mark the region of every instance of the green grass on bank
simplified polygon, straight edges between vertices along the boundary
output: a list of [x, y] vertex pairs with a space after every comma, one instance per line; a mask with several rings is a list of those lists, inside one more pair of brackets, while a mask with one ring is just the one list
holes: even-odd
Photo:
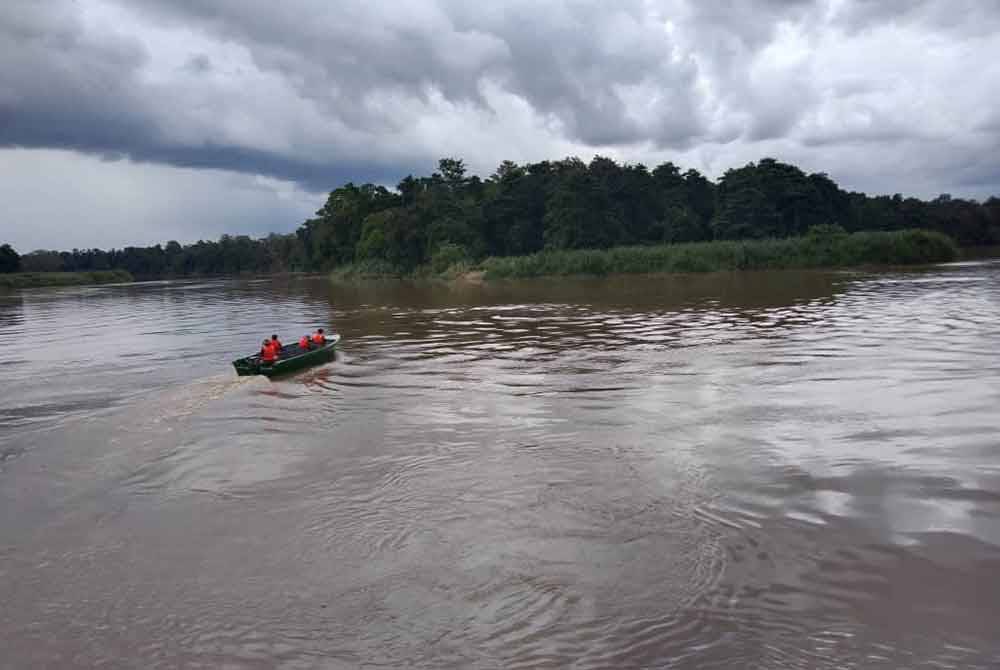
[[409, 271], [382, 260], [365, 260], [335, 268], [330, 276], [335, 281], [382, 279], [452, 279], [480, 272], [485, 279], [524, 278], [545, 276], [707, 272], [717, 271], [909, 265], [945, 262], [958, 259], [959, 249], [950, 237], [933, 231], [915, 230], [847, 233], [837, 226], [817, 226], [805, 236], [779, 239], [699, 242], [666, 245], [618, 247], [609, 249], [544, 251], [525, 256], [491, 257], [478, 264], [464, 257], [436, 254], [430, 263]]
[[0, 288], [24, 288], [58, 286], [69, 286], [133, 282], [132, 274], [124, 270], [108, 270], [106, 271], [78, 272], [40, 272], [0, 274]]
[[834, 225], [814, 228], [807, 236], [780, 239], [700, 242], [669, 245], [620, 247], [602, 250], [545, 251], [525, 256], [488, 258], [482, 264], [486, 279], [521, 278], [555, 275], [599, 275], [624, 273], [697, 272], [747, 270], [924, 264], [953, 261], [960, 253], [952, 238], [939, 233], [923, 230], [846, 233]]

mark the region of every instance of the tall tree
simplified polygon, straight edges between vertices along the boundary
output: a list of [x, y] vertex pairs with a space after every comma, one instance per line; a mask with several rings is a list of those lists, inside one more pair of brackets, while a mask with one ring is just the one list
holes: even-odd
[[556, 249], [606, 248], [622, 241], [624, 228], [619, 210], [614, 204], [604, 184], [600, 179], [591, 174], [585, 166], [570, 164], [562, 167], [557, 185], [547, 200], [544, 221], [544, 238], [546, 247]]
[[0, 273], [13, 273], [20, 271], [20, 255], [12, 248], [10, 244], [4, 244], [0, 246]]

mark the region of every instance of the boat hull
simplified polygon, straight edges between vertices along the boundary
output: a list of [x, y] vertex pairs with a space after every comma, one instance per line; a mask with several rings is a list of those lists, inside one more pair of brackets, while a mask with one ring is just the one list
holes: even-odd
[[277, 361], [270, 365], [264, 364], [260, 361], [260, 357], [256, 355], [235, 360], [233, 364], [238, 376], [263, 375], [269, 377], [278, 376], [327, 362], [334, 357], [337, 344], [340, 340], [340, 335], [335, 335], [328, 339], [326, 344], [315, 349], [303, 350], [296, 345], [290, 345], [282, 348], [282, 354]]

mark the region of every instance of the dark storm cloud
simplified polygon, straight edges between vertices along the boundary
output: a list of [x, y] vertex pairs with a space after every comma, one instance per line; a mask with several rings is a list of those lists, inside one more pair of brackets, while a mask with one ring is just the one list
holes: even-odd
[[[484, 104], [481, 87], [487, 79], [526, 99], [537, 112], [555, 117], [570, 137], [595, 145], [652, 140], [667, 143], [688, 141], [703, 131], [696, 112], [695, 65], [688, 59], [674, 59], [670, 38], [644, 1], [628, 0], [610, 5], [600, 0], [565, 3], [508, 2], [497, 8], [463, 2], [375, 3], [361, 1], [276, 3], [265, 0], [223, 0], [214, 3], [140, 1], [150, 16], [177, 25], [195, 25], [248, 47], [258, 67], [283, 73], [302, 96], [315, 100], [351, 127], [366, 131], [379, 123], [393, 123], [393, 117], [381, 118], [365, 104], [367, 93], [390, 90], [426, 100], [429, 91], [437, 91], [450, 101]], [[647, 87], [659, 94], [654, 123], [631, 117], [622, 87]]]
[[[942, 164], [975, 166], [961, 171], [963, 183], [993, 180], [997, 162], [978, 148], [995, 145], [996, 125], [990, 111], [1000, 83], [996, 54], [1000, 4], [970, 0], [844, 0], [777, 0], [739, 1], [651, 0], [469, 3], [464, 0], [400, 0], [396, 2], [305, 0], [94, 0], [39, 2], [17, 0], [0, 4], [0, 146], [55, 148], [193, 168], [218, 168], [288, 179], [319, 191], [346, 180], [392, 182], [409, 171], [426, 171], [441, 154], [458, 153], [481, 165], [524, 154], [539, 157], [613, 149], [630, 158], [648, 161], [707, 149], [731, 161], [780, 151], [792, 158], [837, 148], [871, 152], [872, 161], [910, 161], [931, 155]], [[823, 167], [837, 175], [837, 163]]]
[[[213, 3], [140, 1], [121, 5], [156, 27], [192, 29], [245, 48], [257, 69], [279, 75], [299, 100], [315, 104], [330, 122], [358, 135], [405, 132], [412, 119], [397, 108], [408, 100], [427, 103], [435, 93], [448, 102], [490, 110], [482, 91], [486, 81], [525, 100], [562, 135], [588, 145], [611, 145], [650, 141], [661, 146], [687, 146], [705, 133], [695, 89], [697, 70], [692, 60], [672, 54], [669, 36], [641, 2], [630, 0], [611, 8], [603, 1], [544, 4], [511, 2], [500, 10], [472, 10], [464, 3], [425, 3], [311, 2], [283, 3], [222, 0]], [[168, 85], [150, 86], [142, 76], [150, 51], [140, 32], [130, 38], [85, 27], [75, 2], [50, 4], [18, 3], [5, 9], [0, 22], [5, 50], [0, 82], [13, 95], [0, 101], [0, 144], [8, 146], [55, 147], [192, 166], [209, 166], [263, 172], [316, 185], [337, 175], [324, 158], [230, 143], [207, 135], [194, 142], [177, 141], [165, 128], [184, 123], [185, 109], [169, 109], [175, 119], [165, 124], [166, 109], [184, 102], [171, 96]], [[338, 150], [334, 162], [355, 172], [364, 161], [374, 164], [361, 173], [390, 176], [379, 156], [344, 156]], [[217, 70], [208, 54], [188, 55], [184, 69], [190, 75]], [[398, 155], [390, 161], [396, 174], [417, 164], [401, 165]], [[373, 103], [380, 96], [395, 101], [397, 106]]]
[[22, 2], [0, 4], [0, 143], [6, 145], [67, 147], [86, 151], [103, 150], [129, 150], [136, 138], [147, 136], [155, 130], [144, 111], [144, 103], [134, 84], [135, 74], [145, 61], [147, 54], [139, 42], [119, 39], [94, 40], [85, 35], [77, 18], [66, 4]]
[[[619, 2], [612, 5], [600, 1], [568, 4], [514, 3], [500, 12], [478, 14], [468, 3], [454, 2], [449, 5], [457, 29], [492, 35], [506, 46], [505, 58], [491, 69], [507, 89], [527, 99], [537, 111], [560, 118], [570, 136], [590, 145], [620, 144], [648, 140], [661, 144], [685, 144], [707, 131], [699, 118], [696, 85], [697, 68], [692, 60], [671, 54], [674, 44], [656, 15], [643, 2]], [[649, 107], [644, 115], [632, 115], [626, 90], [631, 88], [641, 91]]]
[[[73, 3], [14, 2], [0, 7], [0, 146], [69, 149], [113, 159], [122, 158], [187, 167], [227, 169], [290, 178], [318, 191], [345, 180], [391, 181], [412, 165], [383, 165], [379, 161], [350, 156], [333, 161], [320, 161], [219, 141], [179, 142], [164, 131], [164, 117], [170, 114], [170, 93], [142, 83], [142, 69], [149, 61], [148, 50], [139, 39], [103, 34], [98, 39], [86, 31]], [[207, 55], [194, 54], [185, 68], [198, 74], [212, 70]]]

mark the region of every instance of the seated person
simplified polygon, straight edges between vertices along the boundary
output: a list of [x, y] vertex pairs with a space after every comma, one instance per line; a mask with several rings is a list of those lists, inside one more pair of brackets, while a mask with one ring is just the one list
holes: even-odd
[[311, 349], [311, 341], [310, 336], [307, 334], [301, 337], [299, 341], [299, 347], [303, 350], [307, 350]]
[[270, 365], [276, 361], [278, 355], [272, 343], [272, 340], [264, 339], [260, 353], [260, 359], [262, 364]]
[[312, 337], [312, 341], [314, 344], [321, 345], [325, 344], [326, 340], [323, 328], [318, 328], [316, 332]]

